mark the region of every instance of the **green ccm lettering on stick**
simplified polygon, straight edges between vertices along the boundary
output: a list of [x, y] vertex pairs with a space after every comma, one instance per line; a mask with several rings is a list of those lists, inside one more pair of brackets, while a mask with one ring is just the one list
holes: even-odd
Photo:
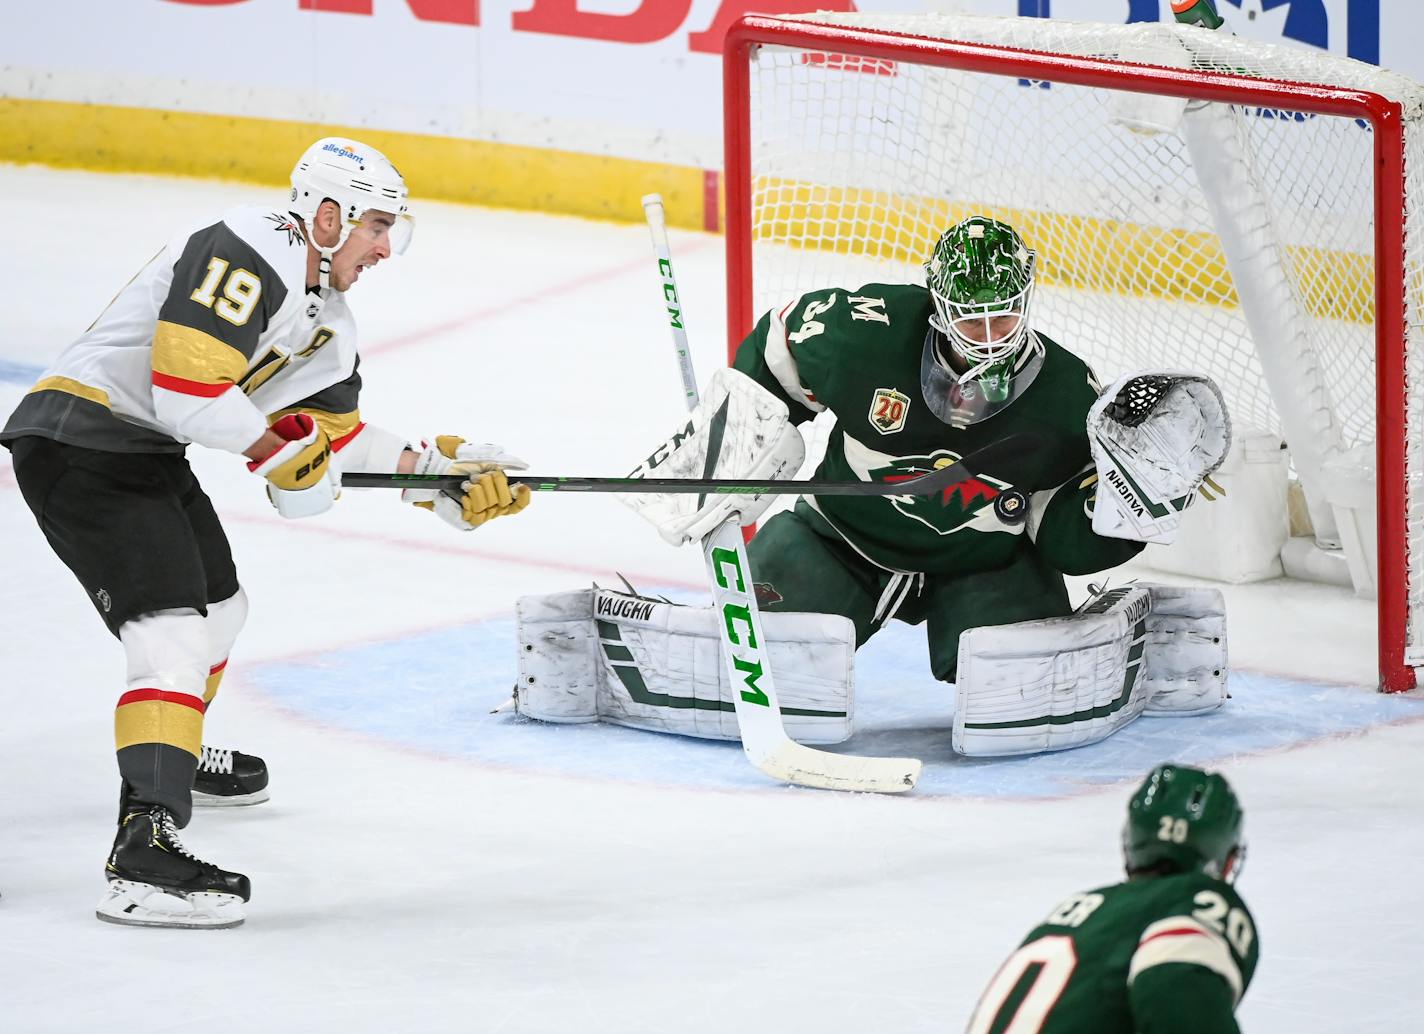
[[743, 680], [747, 688], [741, 689], [740, 694], [743, 701], [765, 707], [770, 707], [768, 696], [756, 685], [756, 680], [762, 676], [763, 670], [759, 660], [744, 660], [740, 658], [732, 657], [734, 669], [743, 674]]
[[[728, 603], [723, 606], [723, 615], [728, 639], [734, 644], [743, 645], [749, 649], [759, 648], [749, 607], [743, 605]], [[733, 622], [739, 620], [746, 626], [747, 632], [745, 643], [739, 638]]]
[[[717, 583], [721, 588], [731, 588], [738, 592], [745, 593], [745, 586], [737, 550], [717, 547], [712, 550], [712, 557]], [[730, 566], [735, 573], [736, 582], [734, 587], [729, 584], [723, 571], [724, 566]]]

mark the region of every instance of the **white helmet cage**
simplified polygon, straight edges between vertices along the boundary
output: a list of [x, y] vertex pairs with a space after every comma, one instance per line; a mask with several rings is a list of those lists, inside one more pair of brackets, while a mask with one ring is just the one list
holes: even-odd
[[[291, 174], [291, 212], [305, 221], [308, 227], [308, 238], [321, 254], [320, 287], [328, 289], [331, 257], [345, 242], [367, 211], [375, 210], [395, 216], [395, 222], [390, 231], [392, 253], [403, 254], [409, 245], [414, 230], [414, 219], [409, 210], [408, 191], [402, 176], [392, 163], [379, 151], [347, 138], [323, 138], [310, 146], [298, 160]], [[312, 221], [320, 205], [329, 198], [340, 206], [342, 223], [337, 242], [330, 248], [321, 247], [311, 236]]]
[[[930, 288], [934, 311], [929, 320], [968, 364], [968, 369], [957, 377], [961, 384], [973, 379], [991, 367], [1017, 356], [1028, 338], [1035, 281], [1036, 253], [1028, 251], [1025, 266], [1027, 282], [1021, 290], [1007, 297], [979, 302], [954, 301]], [[1019, 317], [1000, 333], [995, 334], [994, 321], [1005, 316]]]

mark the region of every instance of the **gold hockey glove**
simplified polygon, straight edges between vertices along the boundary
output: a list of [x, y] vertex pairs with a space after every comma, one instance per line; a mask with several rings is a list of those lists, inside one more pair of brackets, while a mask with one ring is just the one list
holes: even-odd
[[268, 479], [268, 497], [283, 517], [298, 518], [318, 514], [330, 508], [340, 493], [340, 482], [328, 437], [309, 414], [299, 412], [286, 415], [272, 424], [270, 430], [285, 439], [285, 443], [265, 458], [248, 462], [248, 469]]
[[527, 507], [531, 496], [530, 489], [525, 485], [510, 486], [503, 471], [494, 470], [464, 483], [464, 493], [458, 501], [442, 494], [432, 501], [414, 503], [418, 507], [434, 510], [443, 520], [460, 530], [470, 531], [495, 518], [520, 512]]

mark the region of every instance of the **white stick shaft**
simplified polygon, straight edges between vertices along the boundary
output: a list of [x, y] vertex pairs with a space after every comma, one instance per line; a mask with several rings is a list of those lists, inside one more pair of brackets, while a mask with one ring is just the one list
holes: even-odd
[[[729, 677], [743, 750], [751, 764], [771, 777], [792, 784], [859, 792], [899, 793], [912, 789], [922, 768], [919, 759], [856, 757], [816, 750], [789, 739], [784, 727], [749, 565], [739, 521], [734, 515], [703, 539], [704, 557], [715, 608], [722, 614], [722, 656]], [[642, 199], [657, 258], [675, 348], [689, 410], [696, 406], [699, 397], [666, 232], [665, 216], [660, 196], [652, 193]]]
[[685, 400], [689, 410], [695, 407], [700, 399], [683, 317], [683, 310], [674, 273], [667, 234], [664, 207], [659, 194], [650, 194], [641, 199], [650, 230], [662, 286], [663, 301], [667, 312], [674, 349], [682, 378]]
[[703, 551], [715, 608], [722, 616], [723, 635], [722, 654], [730, 684], [744, 753], [755, 767], [776, 779], [793, 784], [855, 792], [900, 793], [913, 788], [922, 768], [919, 759], [889, 758], [842, 755], [807, 747], [790, 739], [785, 732], [750, 569], [738, 522], [731, 518], [703, 540]]

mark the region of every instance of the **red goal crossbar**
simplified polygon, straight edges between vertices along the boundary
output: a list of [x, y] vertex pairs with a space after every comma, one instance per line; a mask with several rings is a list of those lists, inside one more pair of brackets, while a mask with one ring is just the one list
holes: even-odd
[[1408, 609], [1408, 545], [1405, 437], [1407, 384], [1405, 354], [1404, 121], [1400, 104], [1369, 91], [1260, 79], [1218, 72], [1175, 69], [1096, 58], [1055, 55], [986, 44], [943, 40], [886, 31], [756, 15], [743, 17], [730, 29], [724, 44], [724, 145], [727, 241], [727, 320], [729, 357], [753, 326], [751, 132], [750, 65], [756, 47], [779, 46], [1002, 76], [1360, 119], [1372, 128], [1374, 173], [1376, 428], [1395, 429], [1395, 434], [1376, 433], [1377, 483], [1379, 686], [1387, 692], [1415, 688], [1415, 670], [1405, 662]]

